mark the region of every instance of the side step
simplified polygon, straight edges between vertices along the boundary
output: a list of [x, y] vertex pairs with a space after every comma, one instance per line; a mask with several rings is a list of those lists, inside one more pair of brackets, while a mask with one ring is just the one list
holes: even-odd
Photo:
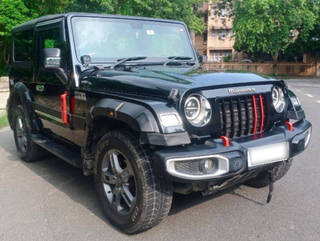
[[52, 139], [47, 137], [46, 136], [37, 134], [38, 135], [32, 135], [32, 139], [35, 143], [56, 156], [70, 164], [78, 168], [82, 168], [82, 158], [80, 152], [78, 152], [69, 147], [68, 144], [60, 142], [57, 140]]

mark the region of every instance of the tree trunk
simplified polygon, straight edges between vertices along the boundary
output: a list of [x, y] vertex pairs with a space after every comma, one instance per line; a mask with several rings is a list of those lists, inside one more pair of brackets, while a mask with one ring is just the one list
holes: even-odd
[[274, 64], [277, 64], [278, 62], [279, 54], [277, 51], [274, 55], [273, 53], [273, 56], [272, 56]]

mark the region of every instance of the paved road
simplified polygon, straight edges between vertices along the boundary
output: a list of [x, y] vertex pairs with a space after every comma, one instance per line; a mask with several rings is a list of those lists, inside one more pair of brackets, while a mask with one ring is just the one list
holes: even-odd
[[94, 240], [227, 240], [320, 240], [320, 159], [319, 155], [320, 131], [320, 80], [290, 80], [289, 85], [299, 96], [309, 118], [314, 124], [313, 137], [309, 151], [296, 158], [292, 168], [286, 177], [276, 184], [273, 200], [269, 205], [265, 205], [268, 189], [264, 188], [259, 190], [243, 186], [227, 193], [204, 198], [196, 194], [185, 196], [174, 196], [173, 207], [169, 216], [163, 223], [151, 230], [144, 233], [132, 236], [126, 236], [111, 226], [103, 216], [94, 192], [91, 178], [83, 177], [80, 172], [54, 157], [37, 163], [27, 164], [19, 161], [16, 154], [12, 134], [9, 129], [0, 130], [0, 240], [18, 241], [23, 240], [41, 241]]

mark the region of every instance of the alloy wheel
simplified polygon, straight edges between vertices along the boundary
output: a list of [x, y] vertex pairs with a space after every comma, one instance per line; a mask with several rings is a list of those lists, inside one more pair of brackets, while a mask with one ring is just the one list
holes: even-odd
[[125, 215], [131, 212], [133, 208], [136, 201], [136, 181], [132, 166], [128, 160], [120, 151], [114, 149], [109, 151], [108, 151], [103, 160], [101, 168], [101, 176], [103, 184], [105, 194], [108, 201], [111, 206], [118, 214]]
[[27, 149], [28, 141], [27, 136], [25, 123], [22, 117], [20, 116], [18, 116], [16, 122], [16, 128], [15, 126], [17, 142], [19, 150], [23, 153], [26, 153]]

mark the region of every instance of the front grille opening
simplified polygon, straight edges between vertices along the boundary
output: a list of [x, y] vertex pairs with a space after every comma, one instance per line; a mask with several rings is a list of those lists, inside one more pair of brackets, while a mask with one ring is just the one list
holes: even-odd
[[258, 134], [263, 133], [266, 127], [267, 112], [266, 103], [266, 96], [263, 94], [256, 95], [252, 95], [236, 97], [228, 98], [218, 99], [218, 104], [220, 123], [220, 135], [229, 137], [230, 138], [237, 137], [241, 137], [245, 136]]

